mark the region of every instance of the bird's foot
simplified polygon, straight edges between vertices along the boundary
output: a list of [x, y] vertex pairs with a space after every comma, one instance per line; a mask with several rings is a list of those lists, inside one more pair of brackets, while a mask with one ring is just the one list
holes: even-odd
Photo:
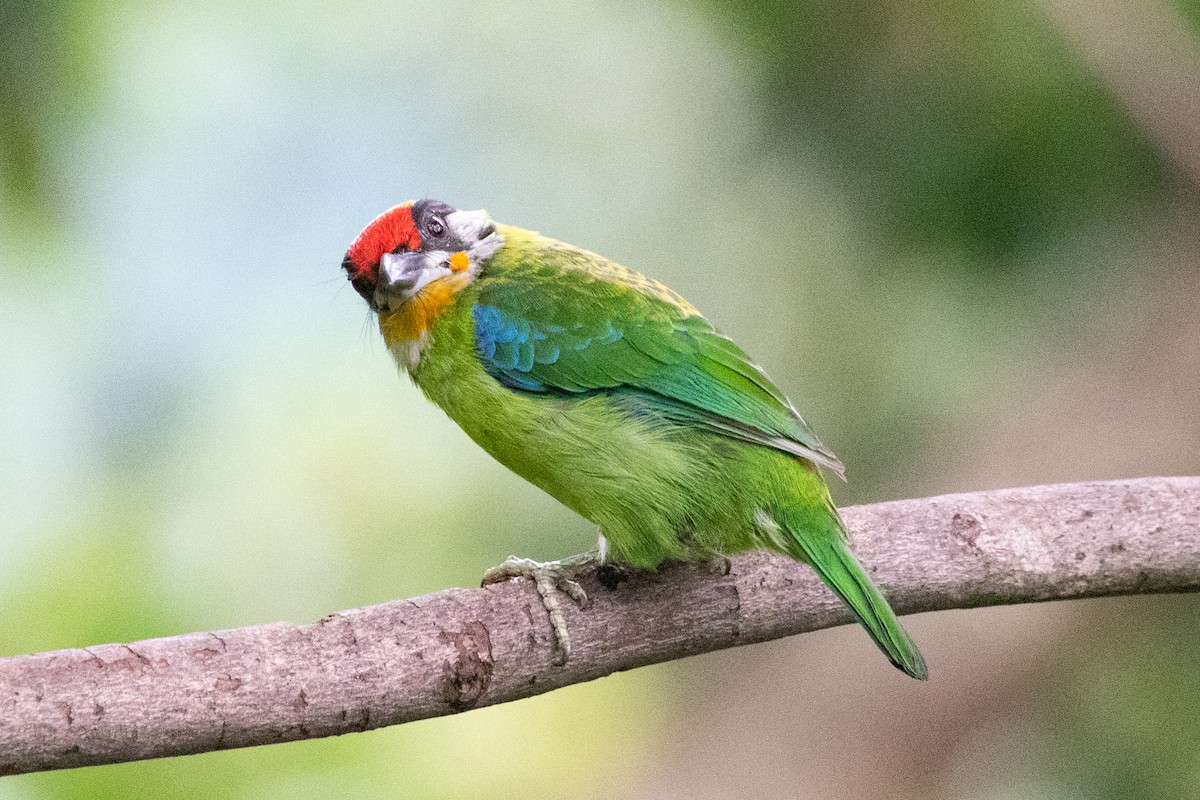
[[550, 619], [559, 652], [556, 664], [564, 665], [570, 656], [571, 642], [559, 595], [564, 594], [572, 600], [581, 608], [586, 608], [590, 602], [586, 592], [576, 579], [580, 573], [598, 564], [597, 553], [591, 552], [552, 562], [539, 562], [529, 559], [511, 556], [500, 565], [490, 569], [484, 574], [481, 585], [485, 586], [517, 578], [529, 578], [533, 581]]

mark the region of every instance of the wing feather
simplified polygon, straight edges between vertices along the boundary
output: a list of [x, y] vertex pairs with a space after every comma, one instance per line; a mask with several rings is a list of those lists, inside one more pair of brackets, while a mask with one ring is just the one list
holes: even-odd
[[568, 395], [600, 392], [635, 393], [644, 399], [639, 408], [649, 408], [666, 420], [700, 426], [734, 439], [773, 448], [825, 465], [844, 477], [843, 464], [821, 442], [763, 370], [738, 347], [664, 287], [607, 261], [592, 270], [576, 251], [555, 270], [543, 263], [523, 270], [520, 264], [480, 279], [480, 292], [472, 310], [477, 354], [488, 373], [513, 391], [534, 395]]

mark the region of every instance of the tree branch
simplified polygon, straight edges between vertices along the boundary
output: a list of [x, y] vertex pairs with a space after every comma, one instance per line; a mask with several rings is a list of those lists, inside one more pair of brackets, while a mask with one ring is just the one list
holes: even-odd
[[[735, 557], [726, 577], [678, 564], [634, 576], [611, 592], [600, 587], [593, 573], [582, 579], [594, 602], [585, 611], [565, 603], [574, 646], [569, 664], [556, 667], [553, 634], [533, 587], [522, 580], [475, 590], [456, 589], [331, 615], [312, 625], [273, 624], [0, 659], [0, 775], [178, 755], [361, 731], [518, 699], [643, 665], [846, 623], [851, 616], [809, 569], [787, 559], [755, 553]], [[843, 509], [855, 549], [872, 568], [899, 613], [1104, 595], [1200, 590], [1200, 477], [1045, 486], [893, 502]]]

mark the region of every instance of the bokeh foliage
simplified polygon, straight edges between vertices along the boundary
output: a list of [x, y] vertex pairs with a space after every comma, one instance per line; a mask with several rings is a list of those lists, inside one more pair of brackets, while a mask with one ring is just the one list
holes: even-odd
[[865, 211], [897, 244], [949, 249], [960, 267], [1010, 269], [1019, 266], [1029, 251], [1059, 239], [1064, 229], [1147, 209], [1160, 196], [1166, 176], [1155, 146], [1144, 138], [1107, 91], [1065, 45], [1062, 34], [1023, 0], [997, 0], [975, 4], [944, 0], [869, 0], [797, 2], [766, 0], [731, 3], [702, 0], [733, 34], [755, 67], [774, 141], [780, 148], [817, 146], [847, 172], [856, 173], [871, 204]]

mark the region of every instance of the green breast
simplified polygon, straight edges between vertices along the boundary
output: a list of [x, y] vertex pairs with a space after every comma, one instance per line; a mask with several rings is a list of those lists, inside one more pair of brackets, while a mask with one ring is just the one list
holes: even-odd
[[477, 351], [473, 306], [498, 288], [535, 295], [528, 302], [537, 303], [539, 272], [552, 272], [554, 284], [564, 281], [564, 272], [579, 269], [590, 272], [578, 280], [597, 282], [597, 291], [607, 292], [607, 281], [596, 281], [594, 256], [553, 242], [551, 255], [540, 249], [533, 258], [509, 242], [430, 327], [428, 345], [409, 373], [428, 398], [442, 408], [467, 434], [497, 460], [600, 527], [618, 557], [637, 567], [653, 567], [665, 558], [692, 559], [716, 553], [731, 553], [757, 546], [755, 523], [756, 498], [780, 497], [803, 487], [823, 499], [825, 490], [820, 476], [787, 453], [735, 439], [662, 412], [660, 399], [646, 392], [623, 386], [579, 392], [526, 392], [504, 385], [487, 370]]

